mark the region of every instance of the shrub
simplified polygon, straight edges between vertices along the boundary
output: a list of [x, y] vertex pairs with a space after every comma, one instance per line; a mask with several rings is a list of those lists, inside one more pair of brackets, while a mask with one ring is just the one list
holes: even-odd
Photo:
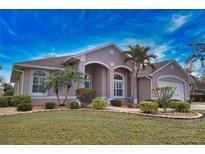
[[72, 102], [70, 103], [69, 104], [69, 108], [72, 109], [79, 109], [80, 107], [78, 102]]
[[106, 108], [107, 104], [107, 102], [105, 100], [101, 99], [93, 99], [92, 104], [93, 108], [97, 110], [102, 110]]
[[122, 104], [121, 100], [115, 99], [113, 100], [111, 100], [111, 105], [114, 106], [121, 106]]
[[46, 102], [45, 105], [45, 109], [54, 109], [55, 107], [55, 103], [53, 102]]
[[143, 100], [146, 101], [157, 102], [157, 100], [151, 99], [145, 99], [147, 100]]
[[17, 96], [12, 96], [11, 100], [10, 101], [12, 102], [10, 102], [12, 106], [18, 106], [18, 104], [25, 103], [31, 104], [31, 100], [29, 96], [19, 95], [15, 95]]
[[8, 102], [7, 97], [1, 96], [0, 99], [0, 107], [8, 107]]
[[12, 100], [14, 96], [7, 96], [8, 104], [8, 106], [10, 106], [14, 107], [16, 105], [14, 104], [13, 104]]
[[17, 110], [20, 111], [28, 111], [32, 110], [32, 106], [31, 103], [26, 102], [28, 103], [24, 102], [17, 105]]
[[189, 103], [178, 101], [174, 101], [170, 103], [170, 107], [174, 109], [179, 112], [189, 112], [190, 110], [191, 105]]
[[133, 108], [132, 103], [129, 103], [127, 104], [128, 108]]
[[157, 102], [148, 101], [144, 101], [142, 102], [141, 102], [139, 106], [140, 106], [140, 110], [144, 113], [157, 113], [158, 111], [159, 106]]
[[173, 96], [174, 96], [176, 88], [170, 87], [159, 87], [152, 90], [152, 91], [156, 98], [158, 98], [157, 101], [160, 107], [162, 106], [165, 113], [167, 110], [165, 110], [169, 107], [170, 101]]
[[201, 95], [191, 95], [190, 97], [192, 101], [197, 102], [204, 102], [205, 100], [205, 94]]
[[96, 91], [95, 89], [83, 88], [79, 88], [81, 89], [77, 89], [76, 92], [77, 99], [79, 99], [81, 103], [82, 106], [86, 106], [92, 102], [93, 98], [97, 97], [96, 96]]

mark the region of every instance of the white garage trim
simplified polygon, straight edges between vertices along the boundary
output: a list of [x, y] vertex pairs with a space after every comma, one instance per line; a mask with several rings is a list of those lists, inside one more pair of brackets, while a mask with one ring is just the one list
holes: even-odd
[[90, 61], [86, 63], [85, 62], [84, 66], [91, 64], [100, 64], [104, 66], [108, 69], [110, 69], [110, 67], [106, 64], [102, 62], [98, 61]]
[[184, 102], [186, 98], [186, 81], [179, 77], [174, 75], [166, 75], [158, 77], [157, 84], [158, 87], [159, 85], [160, 78], [161, 79], [171, 77], [171, 78], [175, 78], [183, 82], [183, 86], [184, 96]]

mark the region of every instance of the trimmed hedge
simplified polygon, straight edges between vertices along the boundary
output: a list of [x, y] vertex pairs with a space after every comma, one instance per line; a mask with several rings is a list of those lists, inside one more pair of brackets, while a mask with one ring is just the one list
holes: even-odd
[[133, 107], [132, 103], [128, 103], [127, 106], [129, 108], [133, 108]]
[[139, 106], [141, 111], [144, 113], [157, 113], [158, 112], [159, 104], [157, 102], [149, 101], [142, 101]]
[[70, 103], [69, 104], [69, 108], [72, 109], [79, 109], [80, 107], [78, 102], [72, 102]]
[[45, 105], [45, 109], [54, 109], [56, 105], [54, 102], [46, 102]]
[[20, 104], [23, 103], [27, 103], [31, 104], [31, 100], [29, 96], [19, 95], [15, 95], [17, 96], [10, 96], [12, 97], [8, 99], [10, 99], [10, 103], [12, 107], [13, 106], [17, 107], [19, 103]]
[[146, 101], [157, 102], [157, 100], [151, 99], [145, 99], [147, 100], [143, 100]]
[[174, 101], [170, 103], [170, 107], [174, 109], [179, 112], [189, 112], [190, 110], [191, 105], [189, 103], [185, 102], [178, 101]]
[[8, 107], [8, 102], [7, 97], [2, 96], [1, 98], [0, 96], [0, 107]]
[[92, 101], [96, 96], [96, 91], [95, 89], [85, 88], [79, 88], [81, 89], [77, 89], [76, 92], [77, 99], [79, 99], [81, 103], [82, 106], [85, 106], [91, 103]]
[[107, 105], [107, 101], [106, 101], [103, 99], [93, 99], [91, 105], [92, 103], [93, 108], [97, 110], [101, 110], [105, 109]]
[[113, 106], [119, 106], [117, 107], [122, 106], [122, 104], [121, 100], [115, 99], [113, 100], [111, 100], [110, 104]]
[[191, 95], [190, 98], [193, 102], [205, 102], [205, 94], [203, 95]]
[[24, 102], [17, 105], [17, 111], [28, 111], [32, 110], [32, 106], [31, 103], [28, 103]]

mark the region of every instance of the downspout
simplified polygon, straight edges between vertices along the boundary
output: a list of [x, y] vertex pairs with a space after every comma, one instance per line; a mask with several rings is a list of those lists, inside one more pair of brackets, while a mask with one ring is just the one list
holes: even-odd
[[23, 94], [23, 90], [24, 82], [24, 71], [20, 70], [15, 68], [15, 66], [13, 66], [13, 70], [14, 70], [18, 72], [22, 73], [22, 81], [21, 86], [22, 86], [21, 90], [21, 94]]

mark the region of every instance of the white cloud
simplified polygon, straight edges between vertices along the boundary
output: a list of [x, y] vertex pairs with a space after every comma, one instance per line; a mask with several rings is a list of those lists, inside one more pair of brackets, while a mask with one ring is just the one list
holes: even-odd
[[190, 16], [191, 15], [176, 15], [176, 14], [172, 16], [171, 22], [167, 30], [169, 32], [173, 32], [182, 26], [189, 20]]
[[165, 53], [170, 47], [168, 45], [164, 44], [157, 46], [151, 51], [159, 57], [157, 58], [161, 58], [165, 57]]

